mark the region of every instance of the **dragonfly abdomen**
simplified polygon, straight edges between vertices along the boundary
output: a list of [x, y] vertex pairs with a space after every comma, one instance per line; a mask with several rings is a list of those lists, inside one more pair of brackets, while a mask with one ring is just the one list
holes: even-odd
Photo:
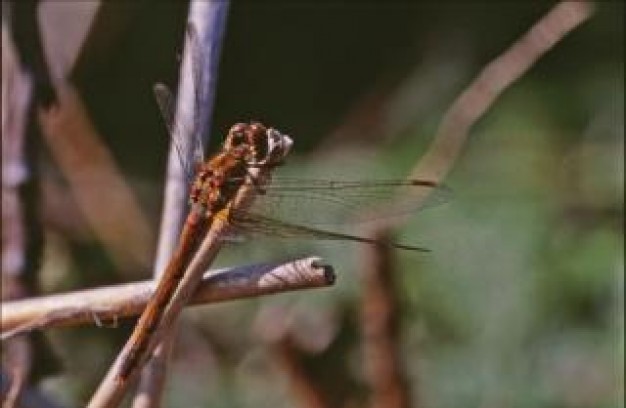
[[179, 245], [167, 266], [151, 299], [135, 328], [131, 337], [132, 345], [128, 352], [128, 358], [124, 360], [118, 374], [119, 380], [126, 380], [145, 352], [152, 334], [156, 329], [167, 306], [179, 283], [194, 252], [204, 236], [209, 220], [193, 211], [188, 217], [185, 224]]

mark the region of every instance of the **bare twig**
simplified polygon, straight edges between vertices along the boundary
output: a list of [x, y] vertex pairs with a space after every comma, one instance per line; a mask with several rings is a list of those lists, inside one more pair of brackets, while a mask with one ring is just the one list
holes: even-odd
[[21, 60], [23, 69], [27, 71], [33, 82], [33, 96], [35, 97], [37, 105], [42, 106], [46, 108], [57, 102], [57, 96], [53, 87], [47, 62], [45, 58], [38, 18], [38, 11], [39, 1], [30, 1], [28, 2], [12, 2], [9, 14], [11, 20], [10, 25], [17, 50]]
[[[507, 50], [485, 67], [476, 78], [453, 103], [444, 116], [437, 133], [429, 149], [412, 171], [411, 178], [426, 179], [440, 183], [452, 168], [468, 137], [470, 129], [485, 113], [502, 93], [516, 80], [532, 67], [534, 63], [568, 33], [589, 18], [593, 11], [593, 6], [586, 2], [563, 2], [558, 4]], [[366, 353], [370, 371], [370, 381], [373, 393], [372, 407], [408, 407], [410, 403], [396, 351], [397, 326], [394, 322], [395, 302], [390, 273], [381, 263], [379, 268], [366, 276], [366, 301], [363, 306]], [[391, 222], [377, 227], [376, 235], [384, 234]], [[417, 199], [423, 202], [430, 192], [425, 191]], [[384, 262], [384, 255], [380, 253], [378, 262]]]
[[3, 351], [3, 366], [6, 366], [6, 370], [11, 379], [11, 383], [7, 393], [3, 398], [2, 408], [8, 408], [19, 407], [18, 402], [24, 389], [25, 389], [32, 365], [32, 354], [31, 344], [27, 336], [18, 336], [11, 339], [4, 344]]
[[2, 298], [16, 298], [24, 295], [24, 289], [13, 283], [22, 274], [27, 263], [26, 256], [27, 236], [23, 204], [23, 198], [20, 194], [20, 190], [28, 180], [31, 170], [25, 156], [29, 104], [31, 100], [32, 83], [28, 76], [20, 69], [18, 60], [6, 27], [3, 23], [2, 28], [2, 269], [3, 287]]
[[[372, 395], [370, 403], [371, 408], [407, 408], [411, 406], [407, 382], [401, 364], [401, 358], [399, 352], [400, 317], [398, 295], [395, 285], [394, 278], [393, 255], [390, 247], [378, 246], [368, 250], [365, 258], [367, 263], [364, 267], [365, 275], [361, 322], [363, 333], [365, 368]], [[390, 239], [387, 234], [381, 231], [376, 238], [384, 242]]]
[[502, 93], [534, 65], [536, 61], [569, 33], [589, 18], [593, 12], [593, 5], [587, 1], [573, 2], [564, 1], [558, 4], [507, 50], [486, 66], [474, 80], [454, 102], [445, 114], [441, 122], [436, 136], [428, 151], [421, 159], [412, 172], [412, 176], [441, 182], [453, 166], [468, 136], [470, 128], [480, 119]]
[[266, 306], [259, 311], [255, 325], [255, 330], [271, 351], [273, 359], [281, 369], [288, 380], [290, 387], [298, 401], [297, 405], [303, 408], [328, 408], [333, 406], [324, 391], [307, 370], [302, 360], [303, 352], [302, 342], [299, 338], [296, 321], [301, 322], [300, 318], [288, 313], [285, 308]]
[[[157, 256], [154, 265], [154, 276], [158, 278], [166, 266], [176, 246], [185, 214], [189, 186], [185, 177], [179, 155], [184, 155], [186, 162], [192, 162], [194, 153], [194, 137], [208, 138], [209, 122], [212, 112], [217, 72], [217, 66], [229, 2], [210, 2], [193, 0], [190, 4], [188, 24], [195, 26], [205, 58], [197, 60], [207, 66], [195, 67], [206, 73], [200, 78], [193, 78], [193, 46], [187, 36], [184, 51], [184, 57], [180, 73], [176, 115], [178, 120], [187, 120], [187, 123], [198, 123], [198, 128], [194, 130], [198, 135], [184, 135], [184, 143], [179, 150], [171, 142], [166, 181], [164, 202]], [[173, 330], [155, 350], [152, 357], [143, 369], [139, 386], [133, 402], [133, 408], [158, 407], [165, 379], [167, 360], [170, 354], [176, 330]], [[201, 79], [203, 83], [193, 83], [193, 79]], [[195, 99], [195, 95], [200, 95], [200, 100]], [[189, 118], [195, 113], [197, 118]]]
[[[17, 400], [18, 406], [22, 408], [62, 408], [62, 406], [40, 391], [36, 389], [28, 387], [25, 387]], [[12, 387], [11, 380], [5, 372], [0, 372], [0, 394], [4, 394]]]
[[[144, 268], [150, 260], [153, 233], [132, 191], [124, 180], [114, 159], [95, 128], [79, 94], [67, 80], [87, 38], [91, 24], [100, 6], [99, 2], [88, 2], [69, 6], [61, 2], [42, 2], [40, 10], [42, 40], [55, 91], [55, 102], [51, 109], [42, 109], [39, 117], [42, 133], [56, 163], [68, 183], [70, 191], [85, 221], [92, 229], [96, 237], [102, 241], [106, 250], [120, 270], [139, 270]], [[108, 200], [102, 200], [102, 191], [106, 191]], [[67, 24], [57, 24], [60, 20]]]
[[[2, 27], [2, 278], [2, 299], [17, 299], [28, 294], [26, 273], [33, 272], [28, 270], [29, 242], [34, 238], [28, 234], [27, 216], [28, 210], [23, 188], [29, 181], [30, 167], [25, 154], [27, 141], [26, 137], [31, 99], [32, 81], [19, 65], [18, 57], [5, 24]], [[10, 387], [3, 397], [3, 408], [9, 408], [16, 406], [31, 372], [33, 358], [31, 344], [27, 337], [16, 337], [3, 348], [2, 363], [11, 378]], [[38, 256], [31, 250], [30, 254], [34, 259]]]
[[[38, 9], [41, 25], [41, 45], [33, 50], [38, 51], [43, 45], [42, 56], [34, 58], [32, 71], [39, 89], [37, 93], [45, 106], [39, 118], [43, 136], [50, 147], [53, 156], [67, 180], [78, 205], [98, 238], [102, 240], [113, 259], [121, 269], [138, 270], [147, 265], [151, 253], [152, 233], [144, 215], [140, 209], [132, 192], [123, 180], [115, 163], [93, 126], [79, 96], [66, 81], [88, 32], [89, 26], [99, 6], [97, 2], [69, 7], [55, 2], [43, 2]], [[107, 191], [110, 200], [102, 200], [102, 191]], [[51, 67], [52, 75], [45, 71], [38, 65]], [[58, 21], [72, 22], [68, 24], [58, 24]], [[34, 33], [39, 38], [39, 30]]]
[[[122, 270], [139, 270], [149, 262], [153, 232], [140, 207], [132, 190], [125, 181], [114, 159], [91, 122], [80, 97], [70, 85], [58, 85], [59, 106], [40, 113], [40, 120], [45, 141], [67, 181], [74, 196], [86, 219], [98, 237], [104, 244], [112, 258]], [[107, 191], [107, 200], [102, 199], [102, 191]]]
[[303, 408], [328, 408], [332, 405], [327, 401], [327, 398], [303, 366], [298, 352], [299, 350], [294, 340], [291, 335], [288, 333], [271, 343], [271, 347], [273, 351], [273, 355], [277, 357], [278, 362], [286, 374], [290, 381], [290, 385], [297, 397], [299, 402]]
[[[90, 324], [99, 321], [111, 321], [140, 314], [151, 297], [157, 282], [150, 280], [137, 283], [132, 283], [10, 302], [2, 303], [1, 328], [4, 338], [31, 330], [51, 327]], [[328, 286], [334, 284], [334, 273], [331, 267], [325, 265], [320, 258], [310, 257], [284, 263], [251, 265], [247, 266], [209, 271], [205, 273], [199, 286], [192, 299], [190, 304], [205, 304], [295, 290]]]

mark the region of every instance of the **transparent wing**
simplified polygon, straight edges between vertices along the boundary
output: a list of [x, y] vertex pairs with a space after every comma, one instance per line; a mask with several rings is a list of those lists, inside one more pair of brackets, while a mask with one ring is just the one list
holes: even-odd
[[[194, 164], [204, 162], [204, 149], [200, 133], [202, 119], [198, 113], [200, 107], [202, 103], [203, 88], [202, 68], [204, 64], [204, 57], [201, 51], [197, 32], [193, 24], [188, 24], [186, 32], [186, 51], [189, 64], [186, 66], [191, 70], [194, 102], [194, 111], [192, 123], [185, 123], [176, 116], [175, 98], [166, 85], [157, 82], [153, 89], [156, 100], [184, 170], [190, 182], [194, 178]], [[192, 153], [191, 159], [185, 154], [187, 143], [192, 143], [191, 149]]]
[[205, 66], [205, 61], [204, 54], [201, 49], [197, 31], [193, 23], [188, 23], [186, 30], [187, 43], [189, 47], [190, 58], [194, 90], [194, 104], [196, 112], [194, 116], [194, 130], [193, 134], [195, 146], [193, 153], [195, 162], [202, 162], [204, 158], [203, 144], [200, 132], [202, 131], [202, 122], [203, 118], [198, 114], [200, 111], [199, 107], [205, 103], [203, 96], [205, 94], [204, 89], [203, 67]]
[[452, 192], [447, 187], [425, 180], [393, 180], [345, 181], [314, 179], [293, 179], [277, 178], [260, 190], [248, 211], [260, 216], [295, 224], [319, 226], [333, 226], [345, 224], [362, 224], [372, 221], [409, 215], [425, 208], [440, 204], [449, 200]]
[[324, 240], [334, 240], [349, 241], [376, 245], [387, 246], [400, 249], [423, 252], [428, 252], [429, 250], [422, 247], [391, 242], [382, 241], [371, 238], [342, 233], [299, 225], [285, 222], [281, 220], [274, 219], [258, 214], [249, 212], [245, 213], [231, 214], [231, 223], [233, 227], [233, 236], [240, 234], [244, 236], [257, 235], [265, 235], [275, 238], [298, 238]]
[[167, 86], [161, 83], [154, 84], [153, 90], [155, 97], [156, 101], [166, 126], [170, 135], [173, 135], [174, 131], [174, 118], [175, 114], [174, 107], [174, 103], [172, 95]]
[[165, 84], [156, 83], [153, 88], [156, 101], [169, 133], [188, 181], [192, 180], [194, 175], [192, 163], [187, 160], [183, 148], [183, 138], [188, 137], [190, 130], [179, 121], [175, 119], [175, 102], [171, 92]]

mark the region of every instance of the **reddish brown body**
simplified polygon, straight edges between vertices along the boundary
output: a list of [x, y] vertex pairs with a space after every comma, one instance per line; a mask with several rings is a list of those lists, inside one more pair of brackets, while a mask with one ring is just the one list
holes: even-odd
[[262, 158], [266, 152], [266, 128], [257, 122], [251, 124], [237, 124], [233, 126], [225, 140], [222, 151], [200, 165], [191, 189], [190, 196], [191, 211], [184, 224], [179, 243], [159, 282], [158, 286], [140, 318], [131, 336], [132, 345], [128, 353], [128, 357], [123, 361], [117, 378], [126, 380], [146, 350], [152, 334], [156, 329], [166, 308], [180, 281], [188, 265], [212, 222], [214, 215], [225, 208], [233, 199], [248, 176], [248, 167]]

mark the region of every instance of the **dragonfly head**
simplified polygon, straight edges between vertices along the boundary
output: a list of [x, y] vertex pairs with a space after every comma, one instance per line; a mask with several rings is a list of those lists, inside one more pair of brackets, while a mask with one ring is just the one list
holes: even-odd
[[260, 161], [262, 165], [276, 165], [280, 164], [288, 153], [293, 144], [293, 140], [288, 135], [280, 133], [279, 131], [273, 128], [269, 128], [266, 133], [267, 135], [267, 154], [264, 160]]
[[281, 163], [284, 158], [289, 151], [293, 142], [290, 137], [273, 128], [267, 128], [259, 122], [252, 122], [250, 123], [238, 123], [232, 126], [224, 142], [224, 150], [245, 158], [249, 165], [256, 166], [275, 166]]

